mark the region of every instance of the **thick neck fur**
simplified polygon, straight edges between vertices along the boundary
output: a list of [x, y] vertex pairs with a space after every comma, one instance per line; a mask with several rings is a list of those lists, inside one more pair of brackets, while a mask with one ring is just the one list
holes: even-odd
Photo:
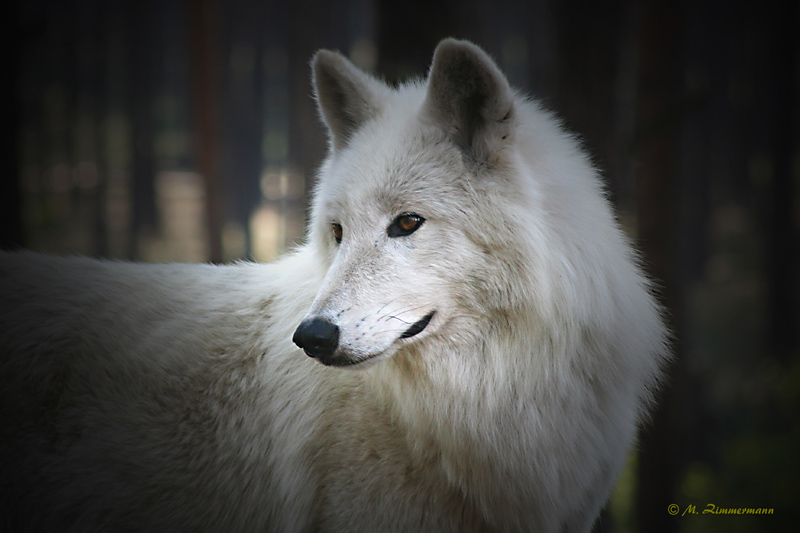
[[[331, 443], [317, 457], [323, 463], [359, 445], [349, 441], [352, 435], [370, 432], [385, 446], [361, 454], [359, 471], [369, 472], [376, 463], [396, 461], [402, 483], [413, 483], [421, 501], [434, 497], [428, 491], [444, 487], [460, 497], [453, 501], [449, 512], [470, 515], [470, 519], [461, 524], [467, 529], [473, 525], [484, 531], [505, 522], [501, 509], [531, 504], [530, 492], [536, 481], [530, 458], [535, 455], [534, 435], [538, 414], [531, 408], [536, 392], [530, 389], [526, 368], [506, 369], [498, 363], [502, 350], [513, 352], [512, 359], [529, 360], [534, 349], [529, 339], [520, 336], [511, 329], [512, 320], [507, 319], [485, 331], [476, 330], [469, 338], [429, 338], [430, 347], [410, 347], [362, 372], [341, 371], [342, 375], [330, 377], [350, 382], [350, 388], [336, 388], [347, 391], [331, 401], [331, 407], [343, 407], [321, 441]], [[498, 454], [499, 449], [508, 449], [508, 442], [520, 443], [511, 454]], [[436, 358], [422, 359], [422, 353], [435, 354]], [[527, 470], [530, 476], [519, 476], [519, 469]], [[357, 486], [360, 480], [351, 480], [352, 486]], [[375, 426], [376, 414], [382, 425]]]

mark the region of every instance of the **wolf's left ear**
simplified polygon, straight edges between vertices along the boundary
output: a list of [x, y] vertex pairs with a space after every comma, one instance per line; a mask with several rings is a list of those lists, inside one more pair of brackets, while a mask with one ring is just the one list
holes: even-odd
[[381, 82], [360, 70], [341, 54], [326, 50], [319, 50], [312, 60], [314, 92], [319, 112], [328, 129], [333, 150], [340, 150], [346, 146], [355, 132], [367, 121], [379, 113], [379, 93], [385, 88]]
[[444, 129], [447, 134], [462, 150], [470, 161], [480, 164], [491, 164], [498, 151], [509, 141], [515, 130], [514, 96], [506, 78], [485, 52], [470, 42], [446, 39], [436, 48], [428, 80], [428, 90], [424, 110], [434, 122]]

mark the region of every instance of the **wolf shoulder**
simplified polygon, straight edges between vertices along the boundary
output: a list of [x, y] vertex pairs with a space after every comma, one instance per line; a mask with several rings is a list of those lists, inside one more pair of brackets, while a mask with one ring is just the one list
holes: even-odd
[[[276, 511], [267, 505], [259, 515], [240, 510], [248, 503], [242, 492], [253, 482], [282, 487], [282, 469], [272, 470], [269, 462], [252, 461], [251, 447], [264, 450], [280, 428], [271, 399], [285, 397], [307, 373], [292, 367], [317, 367], [308, 358], [298, 357], [289, 337], [309, 302], [304, 296], [313, 272], [305, 268], [301, 253], [272, 265], [246, 263], [224, 266], [175, 264], [151, 265], [26, 253], [0, 253], [0, 437], [0, 522], [61, 530], [52, 524], [71, 523], [74, 530], [125, 530], [136, 516], [137, 528], [169, 530], [222, 530], [227, 516], [233, 530], [258, 530], [266, 522], [281, 523]], [[197, 487], [215, 487], [213, 505]], [[287, 458], [286, 471], [298, 473], [302, 469]], [[233, 520], [223, 510], [240, 509]], [[242, 472], [240, 477], [227, 475], [231, 471]]]

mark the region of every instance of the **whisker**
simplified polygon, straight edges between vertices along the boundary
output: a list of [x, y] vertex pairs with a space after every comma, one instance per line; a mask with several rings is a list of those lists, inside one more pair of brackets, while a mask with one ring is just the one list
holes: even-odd
[[405, 323], [409, 323], [404, 321], [395, 315], [399, 315], [412, 312], [421, 309], [427, 308], [432, 306], [427, 304], [423, 304], [415, 307], [411, 307], [406, 309], [401, 308], [379, 318], [379, 320], [390, 318], [393, 318], [401, 321]]
[[402, 296], [399, 296], [395, 298], [386, 303], [378, 310], [376, 314], [380, 314], [386, 307], [398, 300]]

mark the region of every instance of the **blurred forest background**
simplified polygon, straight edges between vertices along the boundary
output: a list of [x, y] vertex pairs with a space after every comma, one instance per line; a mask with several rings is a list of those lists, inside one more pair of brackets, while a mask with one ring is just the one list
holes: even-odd
[[[643, 251], [647, 268], [660, 282], [662, 299], [669, 308], [677, 358], [658, 413], [646, 428], [597, 530], [621, 532], [709, 532], [796, 531], [800, 512], [800, 377], [798, 259], [800, 160], [798, 149], [798, 2], [667, 1], [355, 0], [309, 1], [195, 0], [13, 0], [5, 10], [14, 30], [8, 67], [14, 92], [4, 109], [14, 142], [4, 143], [6, 171], [0, 185], [0, 241], [4, 247], [147, 261], [197, 261], [268, 260], [303, 238], [309, 189], [327, 144], [311, 98], [309, 59], [319, 47], [338, 49], [364, 68], [395, 82], [426, 72], [436, 43], [448, 35], [473, 40], [493, 55], [515, 85], [545, 101], [581, 138], [605, 177], [622, 222]], [[769, 516], [703, 515], [708, 503], [725, 508], [770, 508]], [[674, 518], [667, 509], [674, 502], [681, 510]], [[680, 516], [692, 504], [699, 513]]]

